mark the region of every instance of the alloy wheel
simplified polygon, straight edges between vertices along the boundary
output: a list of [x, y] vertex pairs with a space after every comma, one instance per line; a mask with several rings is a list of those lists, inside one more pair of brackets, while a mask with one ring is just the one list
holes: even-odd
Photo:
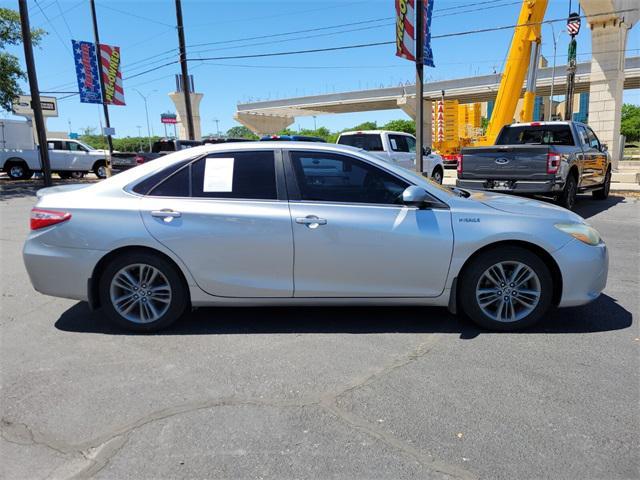
[[481, 275], [476, 287], [476, 300], [482, 312], [488, 317], [495, 321], [508, 323], [518, 321], [526, 317], [534, 311], [540, 301], [541, 293], [541, 282], [534, 270], [525, 264], [517, 261], [506, 261], [497, 263], [490, 267]]
[[156, 267], [146, 264], [139, 263], [126, 266], [117, 272], [113, 277], [110, 284], [110, 300], [116, 312], [128, 321], [139, 324], [144, 324], [157, 321], [167, 312], [171, 304], [172, 296], [171, 286], [165, 275]]

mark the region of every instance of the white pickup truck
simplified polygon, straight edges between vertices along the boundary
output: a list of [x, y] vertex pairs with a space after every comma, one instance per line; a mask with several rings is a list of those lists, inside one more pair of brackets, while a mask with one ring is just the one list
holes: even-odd
[[[336, 142], [340, 144], [361, 148], [384, 160], [410, 170], [415, 170], [416, 152], [416, 140], [414, 136], [408, 133], [382, 130], [369, 130], [365, 131], [342, 132]], [[426, 148], [423, 154], [423, 175], [430, 177], [438, 183], [442, 184], [444, 171], [443, 160], [441, 156], [432, 152], [430, 148]]]
[[[100, 178], [106, 178], [106, 160], [108, 153], [104, 150], [97, 150], [77, 140], [51, 138], [47, 140], [51, 170], [62, 178], [81, 177], [86, 173], [93, 172]], [[42, 170], [39, 153], [37, 147], [27, 148], [3, 148], [0, 152], [0, 170], [4, 171], [12, 179], [30, 179], [34, 172]]]

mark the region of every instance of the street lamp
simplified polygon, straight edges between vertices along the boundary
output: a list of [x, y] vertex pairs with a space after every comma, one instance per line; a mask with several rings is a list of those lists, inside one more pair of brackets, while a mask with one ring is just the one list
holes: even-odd
[[216, 124], [216, 126], [217, 136], [220, 137], [219, 120], [220, 119], [214, 118], [213, 120]]
[[147, 102], [147, 98], [153, 93], [158, 91], [154, 90], [148, 93], [146, 96], [141, 93], [138, 89], [134, 88], [134, 89], [142, 98], [144, 102], [145, 106], [146, 117], [147, 127], [148, 138], [149, 152], [150, 152], [152, 148], [151, 139], [151, 134], [148, 109]]
[[553, 25], [551, 22], [550, 24], [552, 30], [553, 46], [553, 59], [552, 76], [550, 94], [550, 111], [551, 121], [553, 118], [554, 114], [553, 110], [554, 106], [553, 96], [554, 92], [556, 61], [557, 43], [562, 33], [567, 33], [564, 29], [559, 32], [557, 37], [556, 37]]

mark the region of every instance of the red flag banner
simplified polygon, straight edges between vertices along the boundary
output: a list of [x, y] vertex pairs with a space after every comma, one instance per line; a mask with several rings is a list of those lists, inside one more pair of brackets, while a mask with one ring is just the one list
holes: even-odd
[[396, 55], [411, 61], [415, 61], [415, 40], [416, 36], [415, 27], [415, 0], [395, 0], [396, 12]]
[[117, 105], [125, 105], [124, 93], [122, 83], [120, 48], [118, 47], [102, 44], [100, 44], [100, 61], [102, 72], [104, 87], [104, 102], [108, 104]]

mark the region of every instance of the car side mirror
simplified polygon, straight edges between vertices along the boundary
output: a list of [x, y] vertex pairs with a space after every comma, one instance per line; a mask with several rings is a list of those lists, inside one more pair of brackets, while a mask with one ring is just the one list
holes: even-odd
[[431, 154], [432, 152], [431, 148], [427, 147], [423, 147], [423, 155], [427, 156]]
[[604, 152], [608, 151], [608, 145], [603, 143], [602, 145], [601, 143], [601, 151]]
[[407, 206], [423, 208], [429, 203], [429, 196], [427, 192], [422, 188], [418, 186], [413, 185], [408, 187], [403, 191], [402, 196], [402, 203]]

